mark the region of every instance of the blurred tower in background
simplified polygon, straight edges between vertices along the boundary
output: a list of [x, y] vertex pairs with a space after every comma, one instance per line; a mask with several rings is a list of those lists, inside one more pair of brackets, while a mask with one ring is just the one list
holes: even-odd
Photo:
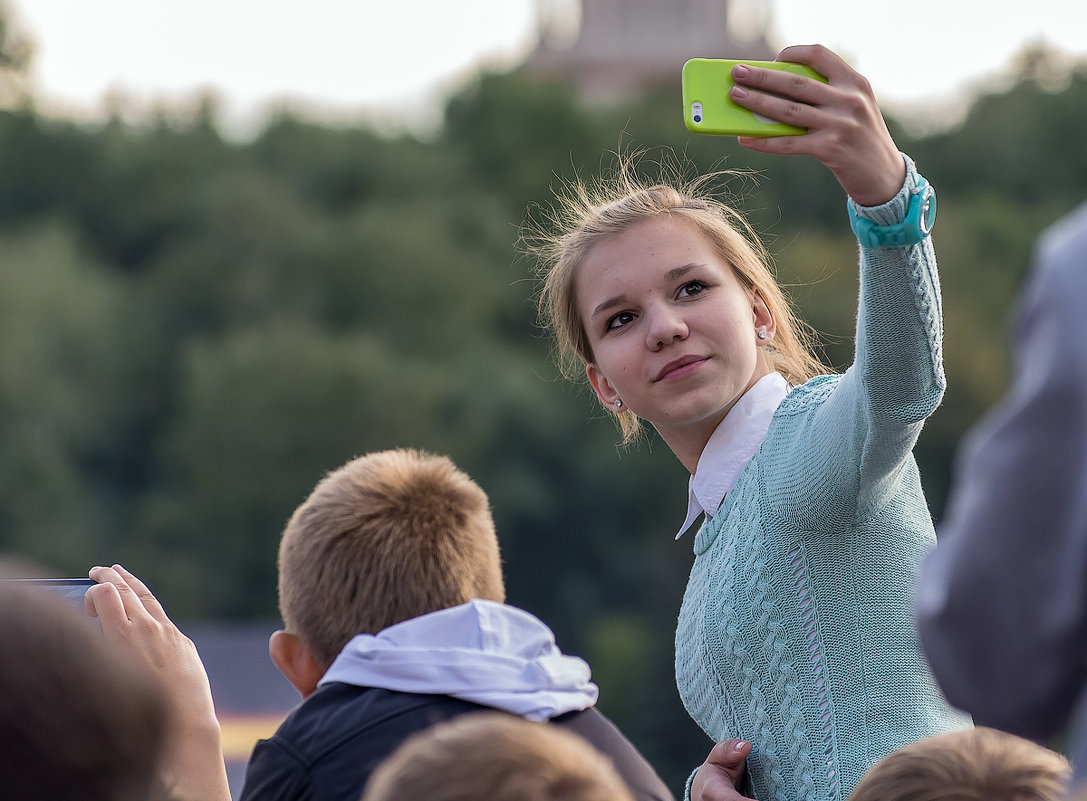
[[539, 44], [526, 60], [525, 69], [534, 74], [563, 76], [573, 81], [587, 99], [602, 101], [622, 99], [650, 86], [677, 84], [683, 62], [693, 57], [773, 59], [777, 52], [765, 40], [770, 21], [765, 0], [578, 0], [537, 0]]

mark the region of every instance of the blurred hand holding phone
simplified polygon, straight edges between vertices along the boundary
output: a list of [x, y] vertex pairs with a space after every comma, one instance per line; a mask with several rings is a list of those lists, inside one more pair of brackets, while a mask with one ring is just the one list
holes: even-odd
[[804, 134], [806, 129], [761, 116], [734, 103], [729, 97], [729, 90], [733, 86], [732, 69], [738, 64], [790, 72], [826, 83], [826, 78], [806, 65], [789, 62], [693, 58], [687, 61], [682, 68], [682, 92], [685, 125], [689, 131], [703, 134], [763, 137]]

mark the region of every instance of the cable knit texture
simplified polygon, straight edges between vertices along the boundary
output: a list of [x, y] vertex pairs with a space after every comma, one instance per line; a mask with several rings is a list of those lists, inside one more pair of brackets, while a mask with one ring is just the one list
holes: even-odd
[[[921, 737], [969, 726], [970, 720], [950, 707], [937, 689], [922, 654], [912, 613], [912, 592], [921, 559], [936, 539], [911, 451], [925, 419], [938, 406], [945, 386], [941, 353], [942, 327], [936, 262], [929, 239], [913, 247], [862, 250], [856, 359], [843, 376], [820, 376], [791, 391], [776, 410], [767, 437], [714, 517], [703, 525], [694, 540], [695, 560], [680, 614], [676, 642], [676, 676], [686, 709], [712, 739], [745, 738], [755, 745], [747, 765], [752, 794], [761, 801], [845, 800], [866, 769], [886, 754]], [[916, 173], [910, 160], [904, 189], [886, 205], [861, 211], [882, 224], [902, 219]]]

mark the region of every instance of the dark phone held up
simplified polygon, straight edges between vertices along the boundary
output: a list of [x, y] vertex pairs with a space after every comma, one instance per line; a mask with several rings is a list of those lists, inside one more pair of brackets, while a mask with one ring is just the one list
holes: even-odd
[[93, 579], [87, 578], [16, 578], [0, 580], [4, 583], [17, 586], [24, 586], [37, 590], [43, 591], [70, 604], [82, 613], [84, 609], [84, 597], [88, 589], [97, 583]]

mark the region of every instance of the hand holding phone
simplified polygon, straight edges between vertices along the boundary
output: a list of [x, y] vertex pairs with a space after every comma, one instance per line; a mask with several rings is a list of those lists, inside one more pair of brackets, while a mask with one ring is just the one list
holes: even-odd
[[195, 645], [168, 617], [162, 605], [142, 581], [119, 565], [109, 567], [95, 566], [89, 572], [101, 587], [90, 596], [94, 611], [102, 622], [102, 635], [118, 655], [136, 665], [141, 665], [159, 679], [172, 713], [172, 743], [160, 768], [165, 782], [173, 791], [170, 797], [200, 799], [204, 801], [230, 801], [231, 797], [223, 755], [221, 730], [217, 720], [208, 676]]
[[682, 90], [685, 126], [692, 132], [704, 134], [765, 137], [804, 134], [806, 129], [765, 117], [734, 103], [729, 97], [729, 90], [733, 86], [732, 69], [738, 64], [790, 72], [826, 83], [828, 79], [806, 65], [792, 62], [694, 58], [687, 61], [682, 68]]

